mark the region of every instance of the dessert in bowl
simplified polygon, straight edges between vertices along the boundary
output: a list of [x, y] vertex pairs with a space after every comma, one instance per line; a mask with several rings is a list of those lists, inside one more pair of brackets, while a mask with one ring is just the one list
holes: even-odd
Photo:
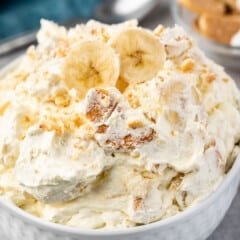
[[160, 25], [153, 31], [138, 27], [136, 20], [114, 25], [107, 25], [94, 21], [68, 30], [44, 19], [42, 26], [37, 36], [38, 42], [37, 47], [30, 47], [25, 55], [4, 70], [1, 77], [0, 94], [2, 101], [0, 107], [1, 134], [0, 138], [1, 166], [0, 176], [1, 202], [1, 228], [13, 239], [21, 239], [25, 235], [30, 239], [81, 239], [139, 239], [159, 237], [170, 239], [204, 239], [212, 232], [224, 215], [236, 193], [239, 180], [239, 161], [235, 160], [239, 151], [238, 144], [240, 137], [240, 94], [233, 80], [225, 73], [224, 69], [205, 57], [196, 44], [180, 27], [166, 28]]

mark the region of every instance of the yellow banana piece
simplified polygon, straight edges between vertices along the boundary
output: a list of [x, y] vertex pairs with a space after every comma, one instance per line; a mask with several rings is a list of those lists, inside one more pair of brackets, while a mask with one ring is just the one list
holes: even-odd
[[80, 96], [84, 97], [86, 93], [90, 88], [95, 87], [106, 87], [115, 86], [116, 83], [119, 76], [120, 66], [119, 61], [119, 57], [111, 47], [104, 43], [99, 41], [84, 41], [79, 43], [72, 47], [66, 57], [64, 67], [64, 80], [66, 85], [70, 88], [74, 88], [78, 89]]
[[110, 41], [111, 46], [113, 47], [120, 56], [120, 60], [121, 64], [120, 69], [120, 77], [130, 84], [136, 84], [134, 83], [144, 82], [151, 79], [156, 76], [158, 72], [163, 66], [166, 56], [163, 44], [159, 40], [154, 34], [149, 31], [138, 28], [129, 28], [121, 31], [114, 36]]

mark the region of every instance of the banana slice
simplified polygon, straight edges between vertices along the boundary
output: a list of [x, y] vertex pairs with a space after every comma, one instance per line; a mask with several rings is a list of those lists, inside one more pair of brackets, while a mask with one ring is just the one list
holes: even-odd
[[142, 82], [152, 79], [162, 67], [165, 59], [165, 53], [163, 44], [154, 35], [148, 31], [138, 28], [129, 28], [121, 31], [112, 38], [110, 44], [120, 55], [121, 68], [120, 71], [120, 77], [130, 84]]
[[78, 89], [80, 96], [84, 97], [86, 93], [90, 88], [95, 87], [106, 87], [115, 86], [116, 83], [119, 76], [120, 68], [119, 58], [115, 52], [111, 47], [104, 43], [97, 41], [83, 41], [72, 48], [68, 54], [64, 66], [64, 80], [66, 85], [70, 88], [74, 88]]

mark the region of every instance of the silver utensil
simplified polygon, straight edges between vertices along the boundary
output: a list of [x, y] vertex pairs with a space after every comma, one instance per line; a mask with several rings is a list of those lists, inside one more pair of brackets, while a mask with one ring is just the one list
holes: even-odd
[[[134, 18], [141, 20], [153, 9], [156, 4], [156, 0], [103, 0], [97, 7], [92, 17], [97, 20], [108, 23], [115, 23], [126, 20]], [[36, 43], [36, 35], [37, 31], [32, 31], [25, 34], [12, 38], [6, 40], [0, 44], [0, 57], [2, 57], [22, 49], [32, 44]], [[86, 21], [86, 19], [81, 18], [79, 19], [75, 19], [63, 24], [67, 27], [74, 25], [78, 23]]]
[[108, 23], [113, 23], [136, 18], [134, 19], [142, 20], [156, 5], [157, 0], [104, 0], [96, 9], [96, 10], [94, 14], [96, 19]]

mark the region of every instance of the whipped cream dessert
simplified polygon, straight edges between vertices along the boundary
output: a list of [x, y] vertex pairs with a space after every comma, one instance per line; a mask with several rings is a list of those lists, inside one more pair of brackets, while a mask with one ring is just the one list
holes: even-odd
[[37, 34], [38, 45], [30, 47], [9, 72], [1, 75], [0, 88], [0, 193], [3, 198], [15, 204], [20, 208], [45, 220], [74, 227], [96, 229], [126, 228], [146, 224], [172, 216], [198, 203], [214, 191], [224, 178], [239, 151], [237, 144], [240, 139], [240, 94], [234, 82], [221, 67], [205, 57], [196, 44], [180, 27], [166, 28], [160, 25], [153, 31], [139, 27], [135, 20], [113, 25], [106, 25], [92, 20], [68, 30], [49, 21], [41, 20], [41, 30]]

